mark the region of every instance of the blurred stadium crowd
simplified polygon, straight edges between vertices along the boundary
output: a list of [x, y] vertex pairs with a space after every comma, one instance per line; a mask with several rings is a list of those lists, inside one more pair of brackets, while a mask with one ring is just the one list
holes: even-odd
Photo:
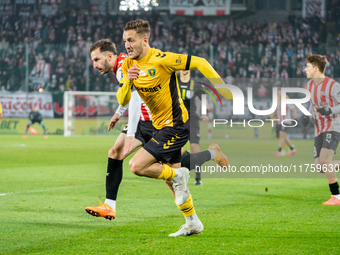
[[[322, 20], [316, 16], [306, 19], [292, 13], [283, 21], [258, 22], [260, 21], [237, 22], [230, 18], [216, 20], [207, 18], [172, 17], [172, 24], [163, 21], [161, 16], [156, 13], [143, 15], [143, 19], [149, 20], [152, 28], [151, 45], [164, 51], [192, 54], [206, 58], [229, 84], [246, 79], [248, 84], [243, 86], [255, 86], [259, 97], [268, 97], [268, 84], [256, 83], [260, 78], [269, 80], [275, 78], [305, 78], [303, 71], [305, 59], [309, 52], [327, 55], [329, 62], [325, 75], [336, 78], [340, 71], [340, 36], [329, 30], [329, 22], [340, 28], [340, 6], [336, 0], [327, 13], [326, 20]], [[102, 76], [92, 68], [91, 63], [86, 61], [87, 48], [86, 43], [92, 43], [102, 38], [109, 38], [117, 44], [118, 52], [125, 51], [121, 38], [125, 22], [139, 17], [131, 15], [121, 16], [102, 15], [94, 16], [89, 13], [70, 8], [66, 8], [46, 17], [37, 12], [24, 17], [15, 14], [1, 16], [0, 32], [1, 36], [0, 49], [0, 89], [11, 91], [21, 90], [25, 83], [25, 68], [26, 54], [25, 43], [31, 45], [28, 56], [29, 72], [31, 76], [40, 75], [34, 71], [38, 63], [48, 64], [46, 71], [47, 83], [43, 85], [45, 89], [54, 93], [61, 93], [66, 90], [86, 90], [85, 69], [89, 68], [90, 85], [89, 90], [94, 91], [117, 91], [118, 83], [112, 73]], [[29, 90], [37, 90], [32, 85]], [[327, 43], [335, 47], [326, 47]], [[304, 86], [300, 83], [294, 86]], [[331, 42], [328, 38], [331, 33]], [[192, 75], [198, 77], [198, 73]]]

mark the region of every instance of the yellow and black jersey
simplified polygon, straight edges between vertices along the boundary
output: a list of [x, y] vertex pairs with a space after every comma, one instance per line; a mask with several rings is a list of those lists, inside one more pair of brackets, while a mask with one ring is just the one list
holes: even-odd
[[[153, 124], [155, 128], [160, 129], [166, 126], [173, 126], [184, 123], [188, 120], [188, 113], [180, 96], [179, 87], [178, 85], [176, 71], [187, 69], [186, 66], [188, 56], [186, 55], [175, 54], [170, 52], [163, 52], [154, 48], [150, 48], [147, 54], [143, 59], [138, 61], [125, 58], [122, 67], [123, 77], [120, 83], [124, 86], [118, 89], [120, 90], [125, 86], [131, 86], [131, 82], [127, 78], [128, 69], [132, 67], [134, 63], [140, 70], [139, 78], [133, 81], [133, 84], [143, 100], [149, 108], [152, 115]], [[116, 94], [119, 101], [119, 93]]]
[[[125, 106], [129, 101], [131, 97], [131, 88], [133, 84], [140, 95], [149, 108], [152, 115], [153, 124], [157, 130], [167, 126], [173, 126], [184, 123], [188, 120], [188, 113], [181, 97], [177, 79], [176, 71], [183, 70], [200, 70], [204, 76], [208, 78], [217, 78], [221, 80], [219, 76], [216, 72], [205, 59], [193, 56], [179, 54], [168, 52], [163, 52], [154, 48], [150, 48], [146, 56], [142, 59], [138, 61], [125, 58], [122, 67], [123, 79], [122, 77], [120, 87], [117, 92], [117, 98], [120, 105]], [[133, 66], [134, 63], [140, 70], [138, 79], [132, 81], [128, 80], [127, 75], [128, 70]], [[232, 93], [228, 90], [230, 94], [227, 99], [232, 99]]]

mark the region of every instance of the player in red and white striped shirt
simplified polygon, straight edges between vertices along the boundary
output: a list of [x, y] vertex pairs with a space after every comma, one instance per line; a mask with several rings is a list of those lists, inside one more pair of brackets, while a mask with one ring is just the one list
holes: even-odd
[[[336, 164], [339, 166], [339, 161], [331, 161], [338, 145], [340, 137], [340, 84], [334, 80], [324, 75], [324, 71], [327, 63], [326, 57], [321, 55], [316, 55], [310, 54], [307, 60], [307, 64], [305, 70], [308, 79], [312, 79], [306, 83], [306, 87], [311, 93], [311, 108], [315, 122], [315, 131], [314, 156], [316, 168], [321, 172], [325, 173], [329, 183], [330, 190], [332, 194], [331, 198], [322, 204], [326, 205], [340, 205], [339, 185], [338, 184], [335, 170]], [[305, 116], [303, 120], [303, 125], [307, 125], [310, 118], [309, 116]]]

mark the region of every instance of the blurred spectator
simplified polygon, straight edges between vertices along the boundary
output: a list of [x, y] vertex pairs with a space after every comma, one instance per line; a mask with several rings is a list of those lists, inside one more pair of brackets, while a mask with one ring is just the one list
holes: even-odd
[[[305, 60], [309, 52], [325, 54], [327, 36], [330, 32], [335, 38], [334, 44], [340, 47], [340, 35], [334, 27], [340, 27], [340, 5], [338, 0], [332, 0], [325, 19], [321, 19], [315, 16], [305, 19], [290, 12], [285, 21], [260, 22], [256, 20], [252, 22], [237, 23], [232, 18], [216, 20], [205, 17], [174, 17], [172, 24], [168, 25], [156, 12], [143, 13], [143, 18], [149, 20], [151, 27], [150, 44], [154, 47], [179, 53], [194, 54], [209, 60], [219, 74], [228, 81], [238, 78], [251, 78], [251, 83], [263, 92], [263, 86], [256, 84], [259, 78], [306, 78], [302, 71]], [[86, 90], [85, 70], [91, 66], [91, 61], [86, 63], [87, 48], [86, 43], [91, 43], [102, 38], [111, 38], [116, 44], [119, 52], [124, 52], [124, 45], [121, 36], [125, 22], [139, 17], [135, 15], [122, 16], [118, 15], [113, 16], [107, 15], [95, 16], [82, 10], [76, 10], [72, 6], [47, 14], [40, 15], [39, 6], [35, 13], [30, 13], [25, 17], [15, 14], [6, 14], [1, 17], [0, 33], [1, 37], [0, 46], [0, 84], [4, 89], [14, 91], [19, 89], [21, 85], [25, 85], [26, 51], [25, 42], [29, 44], [30, 48], [28, 69], [30, 73], [36, 63], [36, 57], [40, 54], [44, 57], [46, 64], [50, 64], [50, 76], [45, 86], [50, 86], [49, 90], [54, 92], [68, 90]], [[98, 73], [90, 69], [91, 90], [116, 91], [118, 83], [114, 78], [98, 79]], [[327, 53], [328, 60], [327, 75], [333, 77], [340, 72], [340, 50], [333, 49]], [[277, 60], [277, 46], [280, 46], [281, 54]]]

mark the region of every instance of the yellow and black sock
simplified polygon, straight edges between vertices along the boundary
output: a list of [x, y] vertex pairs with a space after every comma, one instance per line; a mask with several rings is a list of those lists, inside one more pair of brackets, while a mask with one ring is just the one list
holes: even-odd
[[172, 180], [175, 176], [176, 172], [174, 168], [170, 167], [169, 165], [163, 164], [162, 167], [162, 172], [157, 178], [157, 179], [168, 180]]
[[183, 204], [177, 207], [181, 210], [181, 211], [185, 217], [188, 217], [193, 215], [194, 213], [195, 215], [195, 210], [193, 204], [191, 195], [190, 193], [187, 199], [184, 204]]

